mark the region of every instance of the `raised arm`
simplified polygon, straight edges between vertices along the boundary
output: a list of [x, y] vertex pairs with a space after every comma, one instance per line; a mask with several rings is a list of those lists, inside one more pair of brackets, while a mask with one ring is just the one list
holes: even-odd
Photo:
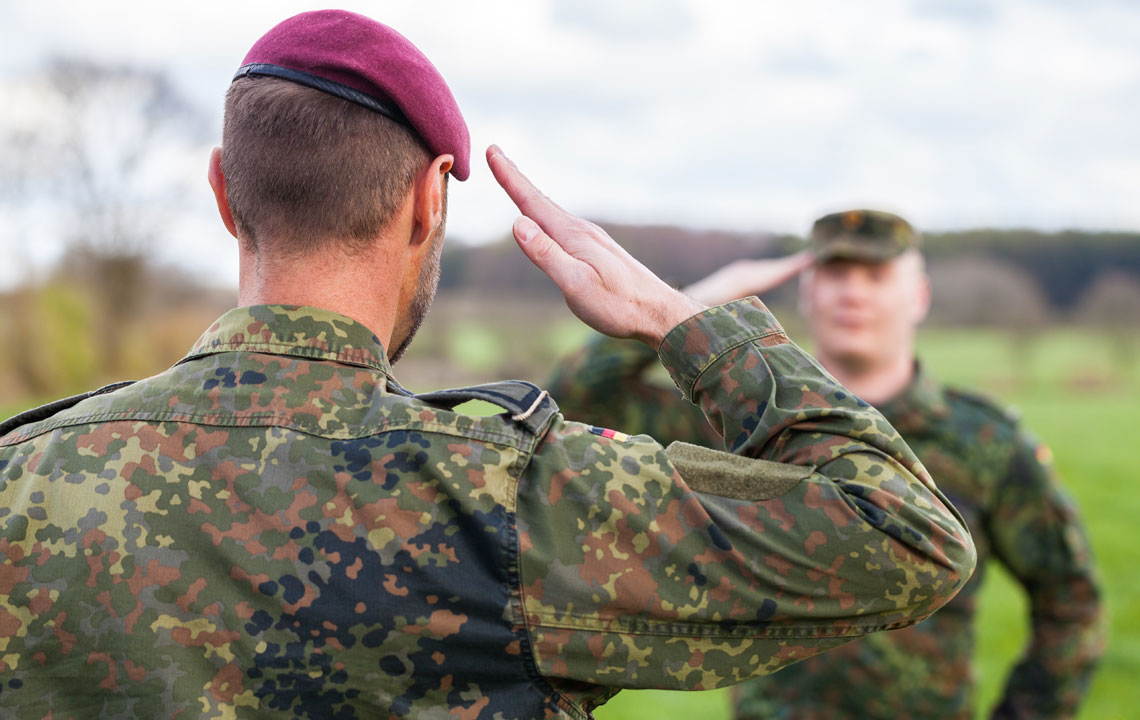
[[[658, 366], [657, 352], [643, 344], [598, 335], [577, 351], [560, 362], [547, 383], [547, 387], [567, 417], [575, 420], [652, 436], [661, 443], [679, 441], [711, 447], [721, 447], [722, 438], [708, 423], [700, 409], [681, 395], [675, 386], [652, 380], [649, 372]], [[732, 262], [681, 291], [706, 305], [718, 305], [752, 295], [762, 295], [794, 277], [812, 262], [810, 252], [802, 252], [772, 259], [744, 259]]]
[[523, 214], [513, 224], [513, 235], [522, 250], [558, 287], [571, 311], [590, 327], [611, 337], [636, 339], [656, 349], [669, 331], [683, 320], [703, 310], [705, 305], [669, 286], [630, 255], [599, 227], [565, 211], [537, 189], [497, 147], [491, 146], [487, 152], [487, 160], [496, 179]]
[[[556, 421], [520, 473], [516, 509], [523, 618], [538, 668], [548, 678], [606, 686], [708, 689], [774, 670], [863, 633], [915, 623], [949, 600], [973, 570], [974, 549], [966, 529], [897, 434], [876, 411], [850, 395], [788, 338], [760, 301], [751, 298], [700, 312], [664, 331], [656, 347], [679, 389], [699, 406], [734, 454], [681, 444], [664, 448], [648, 437], [606, 437], [579, 423]], [[538, 265], [557, 264], [552, 276], [576, 314], [600, 331], [653, 342], [661, 320], [640, 325], [639, 307], [669, 308], [672, 290], [648, 273], [597, 228], [566, 213], [542, 196], [501, 155], [490, 153], [492, 171], [530, 219], [515, 223], [516, 238]]]

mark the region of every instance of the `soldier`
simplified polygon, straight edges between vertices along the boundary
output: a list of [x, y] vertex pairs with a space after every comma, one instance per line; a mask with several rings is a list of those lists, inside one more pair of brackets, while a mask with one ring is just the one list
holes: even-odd
[[[1060, 490], [1049, 452], [1005, 409], [982, 396], [940, 385], [914, 358], [915, 329], [927, 313], [930, 297], [918, 235], [906, 220], [884, 212], [857, 210], [824, 216], [813, 225], [809, 250], [779, 260], [739, 261], [687, 288], [694, 298], [710, 305], [769, 290], [802, 272], [801, 301], [819, 360], [841, 383], [880, 409], [913, 449], [970, 526], [982, 562], [992, 557], [1005, 566], [1025, 589], [1031, 604], [1032, 639], [1008, 680], [994, 718], [1057, 718], [1073, 716], [1103, 647], [1099, 595], [1089, 548], [1074, 506]], [[945, 608], [926, 621], [906, 629], [869, 636], [735, 689], [736, 718], [972, 718], [974, 617], [981, 570]], [[716, 447], [721, 441], [696, 407], [645, 376], [656, 358], [634, 344], [601, 337], [563, 366], [550, 385], [568, 417], [644, 431], [661, 441], [678, 440]]]
[[[218, 319], [173, 369], [138, 382], [112, 386], [17, 417], [0, 428], [0, 715], [6, 717], [583, 718], [622, 687], [711, 688], [741, 681], [873, 631], [914, 624], [950, 599], [973, 570], [974, 550], [965, 527], [888, 423], [824, 374], [756, 299], [709, 309], [658, 280], [597, 228], [554, 206], [494, 146], [487, 151], [491, 172], [523, 213], [513, 231], [523, 251], [554, 280], [579, 318], [600, 331], [656, 347], [676, 381], [722, 431], [733, 453], [677, 446], [565, 421], [546, 392], [522, 381], [414, 395], [393, 381], [391, 367], [414, 333], [433, 296], [444, 226], [448, 175], [463, 181], [469, 175], [468, 131], [447, 86], [426, 58], [393, 30], [353, 13], [321, 10], [287, 19], [254, 44], [227, 95], [223, 145], [211, 155], [209, 175], [223, 222], [239, 241], [241, 306]], [[503, 415], [472, 418], [451, 408], [476, 397], [501, 405]]]

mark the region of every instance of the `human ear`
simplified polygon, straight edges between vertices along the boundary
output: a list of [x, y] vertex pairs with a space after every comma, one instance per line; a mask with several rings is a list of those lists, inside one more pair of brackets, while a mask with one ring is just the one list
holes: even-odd
[[231, 235], [237, 237], [236, 225], [226, 196], [225, 179], [221, 165], [222, 148], [214, 147], [211, 151], [208, 170], [208, 180], [214, 194], [219, 214], [224, 225]]
[[415, 228], [411, 240], [412, 244], [419, 244], [429, 240], [444, 221], [444, 216], [446, 185], [446, 176], [453, 164], [455, 158], [448, 153], [437, 157], [422, 171], [415, 181], [414, 194], [414, 210]]
[[923, 272], [917, 280], [915, 293], [916, 297], [915, 304], [915, 323], [918, 324], [925, 320], [930, 310], [932, 294], [929, 276]]
[[802, 272], [799, 277], [797, 300], [797, 310], [801, 317], [810, 317], [812, 308], [811, 297], [811, 293], [814, 280], [814, 268], [809, 267]]

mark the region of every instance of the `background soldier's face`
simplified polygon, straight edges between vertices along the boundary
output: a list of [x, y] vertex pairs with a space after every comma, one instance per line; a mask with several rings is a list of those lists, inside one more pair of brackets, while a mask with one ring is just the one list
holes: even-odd
[[838, 260], [815, 266], [803, 278], [803, 304], [810, 326], [817, 353], [828, 360], [844, 364], [854, 370], [877, 365], [913, 351], [915, 329], [925, 316], [929, 305], [929, 286], [923, 268], [921, 255], [911, 252], [885, 262]]

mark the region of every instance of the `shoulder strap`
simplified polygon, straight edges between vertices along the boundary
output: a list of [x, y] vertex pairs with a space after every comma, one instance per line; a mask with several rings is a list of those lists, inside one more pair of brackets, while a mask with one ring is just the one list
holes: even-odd
[[516, 380], [485, 384], [466, 388], [444, 390], [415, 394], [416, 398], [429, 404], [442, 406], [451, 409], [465, 402], [478, 399], [500, 406], [509, 412], [512, 420], [525, 426], [531, 433], [538, 435], [542, 433], [558, 411], [557, 405], [546, 391], [529, 382]]
[[947, 394], [980, 409], [998, 419], [1014, 425], [1018, 424], [1020, 420], [1020, 413], [1016, 408], [1002, 403], [989, 395], [979, 392], [951, 386], [946, 388]]
[[[464, 388], [414, 394], [390, 381], [389, 389], [403, 395], [414, 397], [422, 401], [450, 409], [468, 401], [478, 399], [500, 406], [511, 413], [511, 419], [525, 426], [535, 435], [541, 434], [558, 410], [557, 405], [547, 392], [528, 382], [515, 380], [493, 383]], [[60, 399], [15, 415], [0, 423], [0, 438], [19, 427], [46, 419], [74, 406], [86, 399], [111, 392], [130, 385], [135, 381], [122, 381], [104, 386], [96, 390]]]
[[49, 418], [62, 411], [70, 408], [82, 401], [91, 397], [108, 393], [132, 384], [136, 381], [121, 381], [104, 386], [98, 389], [54, 401], [32, 409], [17, 414], [0, 423], [0, 438], [19, 427]]

